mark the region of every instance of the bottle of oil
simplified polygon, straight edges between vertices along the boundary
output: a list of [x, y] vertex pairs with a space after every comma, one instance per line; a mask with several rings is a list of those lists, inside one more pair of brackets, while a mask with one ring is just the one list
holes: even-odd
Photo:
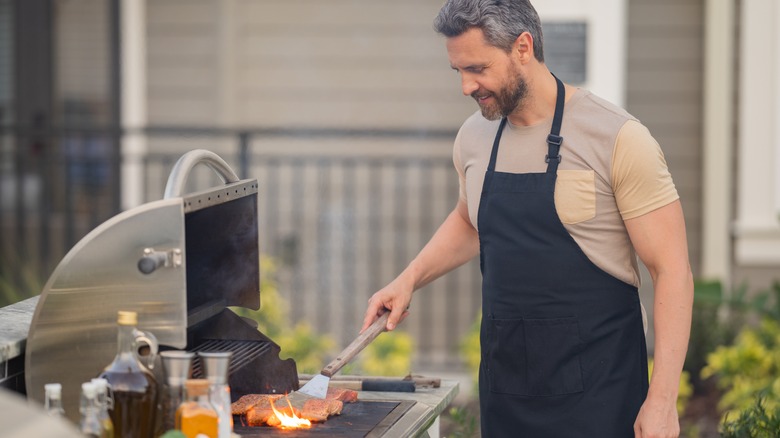
[[137, 330], [137, 312], [119, 311], [118, 316], [118, 335], [117, 339], [118, 351], [112, 363], [106, 367], [99, 377], [106, 379], [111, 389], [113, 404], [109, 410], [116, 438], [146, 438], [154, 436], [158, 389], [157, 383], [151, 371], [140, 362], [137, 353], [139, 346], [145, 343], [149, 348], [148, 365], [152, 367], [158, 348], [157, 342], [153, 335]]
[[211, 438], [218, 438], [219, 430], [219, 417], [217, 412], [209, 400], [209, 381], [205, 379], [188, 379], [185, 384], [185, 390], [188, 400], [181, 404], [176, 414], [176, 429], [181, 431], [188, 438], [194, 438], [204, 436]]

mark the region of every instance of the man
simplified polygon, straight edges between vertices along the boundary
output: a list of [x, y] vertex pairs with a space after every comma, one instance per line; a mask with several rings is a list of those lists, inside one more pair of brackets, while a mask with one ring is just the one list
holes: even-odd
[[[460, 179], [460, 198], [455, 208], [420, 253], [398, 277], [370, 298], [363, 329], [387, 310], [391, 311], [386, 330], [393, 330], [405, 316], [414, 291], [479, 254], [483, 277], [480, 380], [479, 385], [482, 436], [489, 437], [674, 437], [680, 433], [675, 401], [689, 336], [693, 290], [682, 209], [659, 146], [639, 122], [623, 110], [585, 91], [562, 83], [544, 65], [541, 25], [536, 11], [527, 0], [448, 0], [435, 20], [435, 29], [445, 36], [450, 65], [461, 77], [463, 93], [475, 99], [481, 109], [464, 122], [455, 141], [453, 157]], [[641, 305], [638, 296], [637, 254], [650, 270], [654, 285], [655, 363], [649, 386]]]

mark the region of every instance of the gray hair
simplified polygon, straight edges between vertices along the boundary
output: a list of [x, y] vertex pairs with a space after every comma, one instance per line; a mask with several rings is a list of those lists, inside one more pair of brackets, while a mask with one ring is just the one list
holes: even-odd
[[519, 35], [526, 31], [530, 33], [533, 39], [533, 48], [536, 59], [540, 62], [544, 62], [542, 29], [539, 17], [529, 0], [447, 0], [434, 20], [434, 29], [439, 33], [447, 37], [459, 36], [471, 28], [478, 28], [483, 31], [487, 43], [508, 52]]

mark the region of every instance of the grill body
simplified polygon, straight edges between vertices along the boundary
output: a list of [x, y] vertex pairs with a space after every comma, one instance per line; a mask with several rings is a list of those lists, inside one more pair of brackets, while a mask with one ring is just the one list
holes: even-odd
[[[233, 351], [235, 360], [229, 373], [229, 383], [236, 394], [252, 392], [288, 392], [298, 388], [297, 370], [293, 360], [279, 360], [279, 346], [258, 330], [256, 326], [233, 313], [227, 306], [260, 309], [260, 290], [257, 183], [255, 179], [239, 180], [221, 159], [209, 151], [193, 151], [182, 157], [175, 165], [168, 182], [164, 199], [142, 205], [119, 214], [95, 228], [72, 248], [55, 269], [42, 291], [30, 326], [25, 353], [25, 381], [29, 398], [43, 403], [45, 383], [58, 382], [63, 385], [63, 403], [69, 418], [77, 421], [80, 385], [98, 375], [116, 354], [116, 317], [119, 310], [137, 311], [139, 317], [139, 328], [155, 334], [162, 349], [186, 349], [192, 351]], [[225, 184], [192, 194], [181, 194], [187, 175], [196, 164], [204, 164], [217, 172]], [[164, 382], [159, 359], [154, 371], [160, 383]]]

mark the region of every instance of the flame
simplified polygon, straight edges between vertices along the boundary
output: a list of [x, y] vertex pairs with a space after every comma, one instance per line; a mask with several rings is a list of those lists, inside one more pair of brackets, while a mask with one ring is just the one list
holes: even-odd
[[277, 410], [273, 401], [271, 403], [271, 407], [275, 415], [280, 422], [280, 423], [277, 427], [284, 429], [311, 428], [311, 420], [301, 418], [297, 416], [286, 394], [285, 398], [290, 408], [291, 416]]

